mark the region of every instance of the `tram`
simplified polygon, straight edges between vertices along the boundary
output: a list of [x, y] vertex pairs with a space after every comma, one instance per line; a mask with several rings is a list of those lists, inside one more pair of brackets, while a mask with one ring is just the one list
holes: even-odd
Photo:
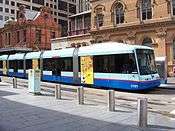
[[0, 75], [5, 76], [21, 78], [27, 79], [29, 69], [41, 69], [41, 80], [43, 81], [59, 83], [67, 84], [82, 85], [82, 84], [87, 86], [94, 87], [118, 89], [127, 90], [145, 90], [154, 88], [160, 86], [160, 78], [157, 72], [155, 62], [154, 51], [152, 48], [144, 46], [123, 44], [124, 43], [110, 42], [105, 42], [107, 43], [93, 44], [93, 45], [76, 48], [70, 48], [55, 50], [37, 52], [23, 53], [19, 53], [11, 55], [4, 55], [0, 56]]

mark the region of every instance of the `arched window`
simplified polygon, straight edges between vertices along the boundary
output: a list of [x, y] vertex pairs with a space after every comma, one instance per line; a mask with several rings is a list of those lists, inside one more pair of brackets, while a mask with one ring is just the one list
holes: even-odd
[[173, 57], [175, 60], [175, 38], [173, 41]]
[[148, 37], [144, 38], [144, 39], [142, 43], [142, 45], [152, 47], [152, 39]]
[[175, 0], [172, 0], [172, 14], [175, 15]]
[[117, 3], [115, 10], [115, 20], [116, 24], [119, 24], [124, 23], [124, 9], [122, 4], [121, 3]]
[[99, 5], [95, 7], [94, 10], [95, 15], [94, 20], [95, 23], [94, 23], [97, 28], [100, 27], [102, 27], [104, 22], [104, 13], [105, 7], [103, 5]]
[[142, 0], [141, 6], [142, 12], [142, 20], [152, 19], [152, 13], [151, 0]]

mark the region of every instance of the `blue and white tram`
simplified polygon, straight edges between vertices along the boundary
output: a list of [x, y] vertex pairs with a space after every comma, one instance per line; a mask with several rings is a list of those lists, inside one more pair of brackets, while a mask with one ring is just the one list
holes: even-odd
[[[154, 88], [160, 85], [160, 79], [156, 69], [153, 49], [149, 47], [136, 45], [129, 45], [120, 43], [112, 42], [105, 43], [95, 44], [94, 45], [77, 48], [71, 48], [49, 51], [37, 52], [33, 52], [25, 54], [17, 54], [11, 55], [4, 59], [4, 56], [0, 56], [0, 64], [6, 61], [8, 65], [6, 67], [1, 65], [0, 67], [3, 67], [3, 71], [2, 75], [5, 75], [5, 68], [7, 68], [7, 76], [13, 76], [23, 78], [27, 78], [28, 69], [36, 68], [40, 68], [42, 72], [42, 80], [44, 81], [60, 83], [71, 84], [78, 84], [74, 81], [80, 79], [81, 73], [80, 64], [81, 66], [81, 57], [90, 56], [93, 58], [93, 81], [92, 87], [100, 87], [129, 90], [142, 90]], [[74, 75], [77, 73], [79, 75]]]

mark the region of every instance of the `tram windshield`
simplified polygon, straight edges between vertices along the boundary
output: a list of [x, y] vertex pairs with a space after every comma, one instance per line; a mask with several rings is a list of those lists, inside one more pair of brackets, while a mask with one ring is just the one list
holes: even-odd
[[154, 52], [153, 50], [143, 49], [138, 49], [136, 50], [138, 62], [140, 73], [140, 75], [144, 75], [153, 74], [157, 73], [155, 62]]

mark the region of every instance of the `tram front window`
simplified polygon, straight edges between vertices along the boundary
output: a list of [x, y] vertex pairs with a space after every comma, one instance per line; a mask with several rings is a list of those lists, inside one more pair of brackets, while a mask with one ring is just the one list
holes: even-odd
[[154, 51], [153, 50], [143, 49], [137, 49], [136, 51], [137, 55], [139, 68], [140, 72], [140, 75], [144, 75], [153, 74], [157, 73], [156, 68], [154, 55]]

